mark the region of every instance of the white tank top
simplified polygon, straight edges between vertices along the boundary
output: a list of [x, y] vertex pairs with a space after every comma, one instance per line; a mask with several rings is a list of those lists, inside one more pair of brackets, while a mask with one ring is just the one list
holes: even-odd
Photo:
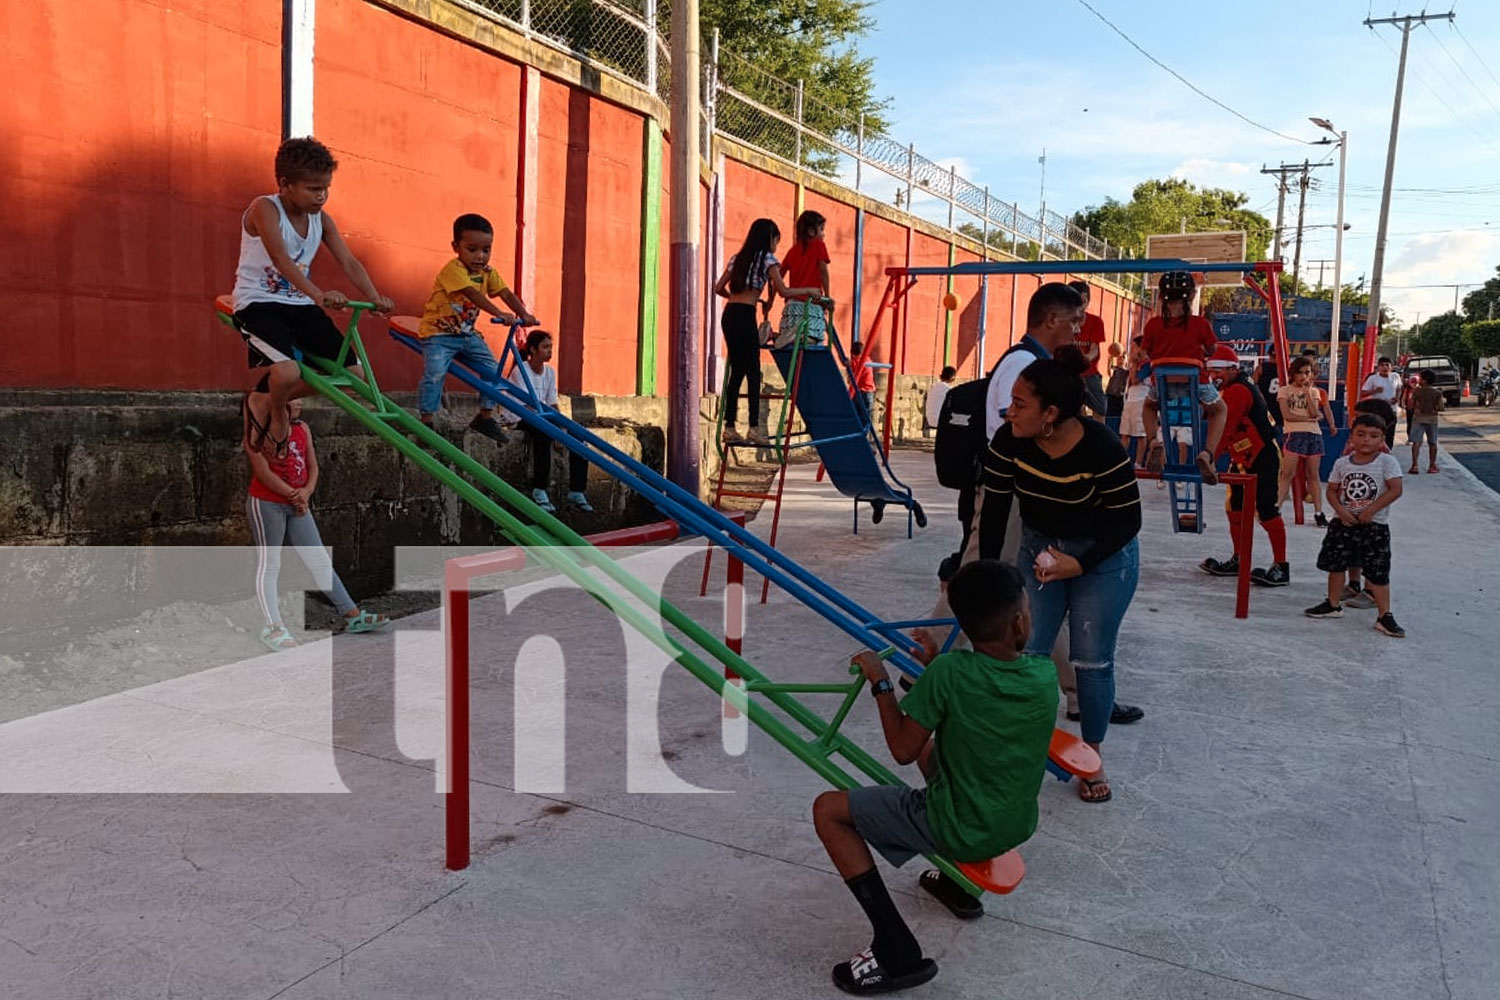
[[[252, 303], [262, 302], [309, 306], [313, 301], [276, 269], [260, 236], [252, 235], [244, 228], [249, 209], [241, 219], [241, 245], [232, 298], [236, 312]], [[308, 273], [312, 260], [321, 244], [322, 232], [322, 213], [308, 214], [308, 234], [303, 238], [293, 227], [278, 196], [273, 194], [265, 197], [275, 206], [279, 218], [281, 238], [288, 254], [304, 276]]]

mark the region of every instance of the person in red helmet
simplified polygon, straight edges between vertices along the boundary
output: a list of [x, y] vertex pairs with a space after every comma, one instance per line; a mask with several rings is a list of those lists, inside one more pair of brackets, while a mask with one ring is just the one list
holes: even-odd
[[[1221, 343], [1207, 361], [1209, 377], [1218, 381], [1220, 394], [1226, 407], [1225, 430], [1215, 457], [1228, 454], [1233, 471], [1253, 473], [1256, 477], [1256, 514], [1271, 543], [1274, 563], [1268, 568], [1251, 570], [1251, 582], [1264, 586], [1286, 586], [1290, 581], [1286, 549], [1286, 533], [1279, 502], [1279, 478], [1281, 459], [1265, 400], [1255, 385], [1244, 376], [1238, 356], [1230, 346]], [[1232, 576], [1239, 573], [1238, 555], [1231, 555], [1227, 560], [1205, 559], [1200, 568], [1211, 575]], [[1230, 486], [1227, 506], [1233, 538], [1235, 515], [1243, 509], [1245, 500], [1243, 487]]]
[[[1142, 337], [1142, 346], [1153, 365], [1174, 360], [1178, 363], [1202, 365], [1203, 361], [1215, 348], [1217, 341], [1210, 324], [1200, 316], [1191, 314], [1196, 284], [1191, 274], [1183, 270], [1162, 273], [1158, 286], [1162, 312], [1146, 322]], [[1200, 376], [1197, 392], [1205, 423], [1202, 450], [1196, 457], [1196, 464], [1205, 484], [1217, 483], [1213, 457], [1217, 454], [1225, 427], [1226, 409], [1211, 381]], [[1164, 445], [1158, 434], [1158, 405], [1154, 378], [1149, 387], [1143, 415], [1148, 445], [1147, 468], [1160, 472], [1164, 461]]]

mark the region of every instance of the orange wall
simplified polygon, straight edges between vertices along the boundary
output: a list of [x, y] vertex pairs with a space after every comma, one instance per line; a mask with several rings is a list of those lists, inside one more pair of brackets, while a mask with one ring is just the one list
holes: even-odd
[[[10, 4], [4, 44], [12, 69], [12, 93], [0, 112], [16, 154], [0, 171], [0, 193], [14, 210], [0, 215], [0, 309], [19, 336], [0, 357], [0, 386], [168, 388], [225, 388], [245, 383], [243, 347], [210, 316], [209, 299], [229, 289], [238, 250], [238, 219], [251, 198], [274, 189], [271, 162], [281, 131], [281, 5], [265, 2], [182, 0], [169, 10], [153, 0], [75, 0], [62, 16], [59, 4]], [[407, 314], [419, 311], [436, 272], [450, 255], [451, 220], [464, 211], [485, 214], [497, 229], [492, 263], [509, 282], [514, 279], [524, 73], [518, 64], [361, 0], [320, 0], [316, 8], [315, 131], [340, 160], [328, 209], [380, 288]], [[644, 117], [580, 88], [541, 75], [537, 92], [536, 289], [530, 308], [556, 334], [560, 388], [567, 392], [631, 394], [637, 386]], [[847, 342], [870, 334], [891, 265], [946, 265], [948, 241], [867, 214], [864, 261], [855, 261], [855, 203], [806, 190], [803, 204], [826, 215], [837, 327]], [[783, 254], [794, 239], [796, 184], [753, 165], [727, 159], [723, 179], [726, 256], [737, 248], [753, 218], [768, 216], [781, 225]], [[945, 279], [926, 277], [907, 299], [905, 372], [934, 373], [944, 364]], [[664, 136], [656, 392], [666, 394], [670, 370], [669, 144]], [[1022, 276], [1016, 317], [1010, 315], [1010, 278], [990, 281], [988, 364], [1024, 329], [1024, 302], [1039, 282]], [[978, 281], [959, 278], [950, 359], [964, 371], [977, 365]], [[389, 342], [374, 319], [364, 326], [368, 345], [390, 388], [415, 387], [416, 360]], [[326, 254], [320, 254], [313, 278], [329, 287], [349, 288]], [[79, 59], [76, 24], [110, 25]], [[875, 359], [890, 360], [890, 326], [884, 323], [876, 340]], [[863, 330], [852, 329], [855, 281], [861, 285]], [[717, 338], [717, 303], [708, 303], [706, 338]]]
[[7, 3], [3, 43], [10, 87], [0, 111], [10, 153], [0, 174], [0, 310], [11, 333], [0, 356], [0, 385], [29, 387], [126, 386], [185, 388], [242, 381], [245, 354], [237, 339], [211, 319], [210, 294], [224, 288], [237, 260], [236, 226], [250, 194], [273, 189], [269, 159], [280, 134], [280, 5], [183, 0], [171, 7], [139, 0], [79, 0], [73, 3]]

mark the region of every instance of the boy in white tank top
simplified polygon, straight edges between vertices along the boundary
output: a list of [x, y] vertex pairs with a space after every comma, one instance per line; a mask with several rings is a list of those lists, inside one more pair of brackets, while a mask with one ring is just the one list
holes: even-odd
[[[331, 216], [323, 211], [337, 162], [325, 146], [312, 137], [285, 140], [276, 153], [275, 165], [278, 193], [255, 198], [242, 217], [240, 254], [233, 295], [236, 323], [243, 329], [292, 359], [297, 351], [333, 359], [343, 344], [343, 335], [323, 310], [343, 308], [349, 300], [341, 291], [321, 289], [309, 279], [309, 267], [320, 246], [326, 246], [356, 289], [382, 313], [389, 313], [395, 304], [377, 291], [364, 267], [349, 250]], [[315, 390], [302, 380], [295, 360], [277, 361], [244, 400], [245, 433], [250, 447], [278, 457], [284, 452], [289, 433], [287, 401], [311, 394]]]

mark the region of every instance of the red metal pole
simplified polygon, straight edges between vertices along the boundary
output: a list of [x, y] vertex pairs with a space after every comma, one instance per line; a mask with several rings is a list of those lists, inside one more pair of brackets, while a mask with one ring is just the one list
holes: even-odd
[[447, 706], [447, 786], [445, 796], [446, 845], [446, 865], [449, 870], [461, 870], [468, 867], [470, 859], [469, 827], [470, 821], [469, 592], [468, 575], [451, 565], [446, 567], [443, 598], [445, 626]]
[[1235, 617], [1243, 619], [1248, 617], [1251, 563], [1253, 556], [1253, 535], [1255, 516], [1254, 502], [1257, 480], [1256, 474], [1246, 474], [1239, 477], [1242, 481], [1242, 499], [1239, 523], [1235, 526], [1238, 536], [1236, 553], [1239, 569], [1236, 594]]
[[892, 326], [890, 352], [889, 356], [893, 366], [888, 371], [888, 399], [883, 421], [882, 448], [885, 455], [889, 456], [892, 425], [892, 408], [890, 404], [893, 398], [890, 394], [889, 389], [893, 386], [896, 375], [895, 359], [899, 341], [903, 346], [904, 354], [903, 320], [908, 308], [906, 302], [911, 283], [909, 281], [893, 296], [892, 311]]
[[[724, 595], [725, 609], [725, 645], [737, 655], [742, 654], [745, 617], [744, 566], [740, 558], [731, 551], [729, 557]], [[725, 700], [723, 707], [723, 718], [737, 718], [740, 713]], [[732, 682], [739, 679], [732, 669], [726, 666], [723, 672], [726, 680]]]

